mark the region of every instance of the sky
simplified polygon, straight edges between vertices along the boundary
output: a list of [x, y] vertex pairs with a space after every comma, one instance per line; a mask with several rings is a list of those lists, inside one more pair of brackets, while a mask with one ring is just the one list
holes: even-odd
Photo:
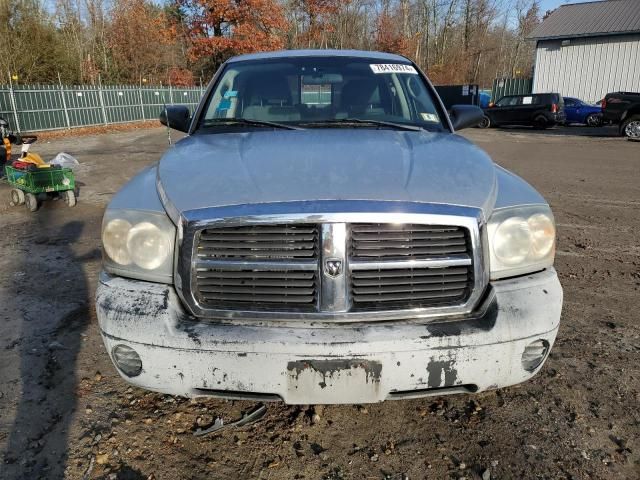
[[594, 1], [592, 0], [540, 0], [540, 11], [544, 13], [548, 10], [554, 9], [564, 4], [571, 3], [583, 3], [587, 1]]

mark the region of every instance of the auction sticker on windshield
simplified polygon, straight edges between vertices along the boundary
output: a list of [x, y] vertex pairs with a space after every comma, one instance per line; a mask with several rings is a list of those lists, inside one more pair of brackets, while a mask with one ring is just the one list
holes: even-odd
[[414, 67], [410, 65], [400, 64], [369, 64], [374, 74], [395, 73], [403, 73], [416, 74], [418, 73]]

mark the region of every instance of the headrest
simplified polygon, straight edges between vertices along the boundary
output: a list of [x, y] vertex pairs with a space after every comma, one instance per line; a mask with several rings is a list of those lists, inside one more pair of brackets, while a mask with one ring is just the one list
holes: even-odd
[[377, 79], [367, 78], [368, 79], [352, 80], [346, 83], [343, 88], [341, 97], [343, 106], [363, 106], [375, 104], [380, 104], [380, 97]]
[[249, 105], [291, 105], [291, 93], [288, 82], [284, 76], [273, 74], [271, 75], [265, 75], [258, 78], [254, 78], [247, 88], [249, 92]]

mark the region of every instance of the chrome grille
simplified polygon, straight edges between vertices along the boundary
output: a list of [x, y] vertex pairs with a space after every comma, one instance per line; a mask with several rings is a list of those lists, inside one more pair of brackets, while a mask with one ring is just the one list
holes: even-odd
[[416, 224], [397, 225], [393, 224], [351, 224], [350, 256], [354, 259], [421, 259], [433, 256], [451, 255], [468, 253], [467, 239], [464, 228], [455, 226], [436, 226]]
[[[398, 204], [376, 204], [381, 213], [323, 213], [315, 202], [301, 205], [304, 213], [278, 213], [278, 209], [287, 210], [290, 206], [271, 205], [252, 215], [240, 216], [230, 209], [188, 212], [177, 270], [176, 287], [194, 315], [207, 318], [257, 320], [382, 321], [438, 317], [470, 313], [481, 299], [488, 281], [483, 257], [481, 211], [461, 207], [405, 205], [411, 213], [397, 213]], [[347, 208], [353, 203], [354, 210], [363, 209], [364, 202], [347, 202]], [[326, 202], [331, 209], [335, 203]], [[237, 223], [229, 223], [237, 216]]]

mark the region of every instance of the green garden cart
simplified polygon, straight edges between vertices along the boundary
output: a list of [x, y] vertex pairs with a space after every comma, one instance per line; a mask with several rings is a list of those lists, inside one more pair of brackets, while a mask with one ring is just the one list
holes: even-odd
[[37, 154], [29, 153], [29, 146], [37, 140], [37, 136], [9, 136], [6, 132], [2, 133], [22, 146], [21, 156], [12, 162], [10, 158], [10, 143], [7, 149], [7, 141], [3, 141], [8, 155], [7, 162], [4, 168], [7, 181], [12, 188], [10, 192], [10, 204], [14, 206], [23, 204], [32, 212], [37, 211], [42, 201], [50, 197], [61, 197], [68, 206], [72, 207], [76, 205], [75, 184], [75, 177], [73, 171], [69, 168], [65, 168], [58, 165], [46, 165]]
[[13, 187], [10, 192], [12, 206], [25, 204], [31, 212], [37, 211], [41, 201], [47, 197], [57, 195], [61, 197], [68, 206], [72, 207], [76, 205], [75, 186], [75, 178], [72, 170], [67, 168], [58, 168], [54, 166], [47, 168], [35, 168], [28, 170], [17, 169], [12, 166], [6, 165], [5, 170], [8, 183]]

